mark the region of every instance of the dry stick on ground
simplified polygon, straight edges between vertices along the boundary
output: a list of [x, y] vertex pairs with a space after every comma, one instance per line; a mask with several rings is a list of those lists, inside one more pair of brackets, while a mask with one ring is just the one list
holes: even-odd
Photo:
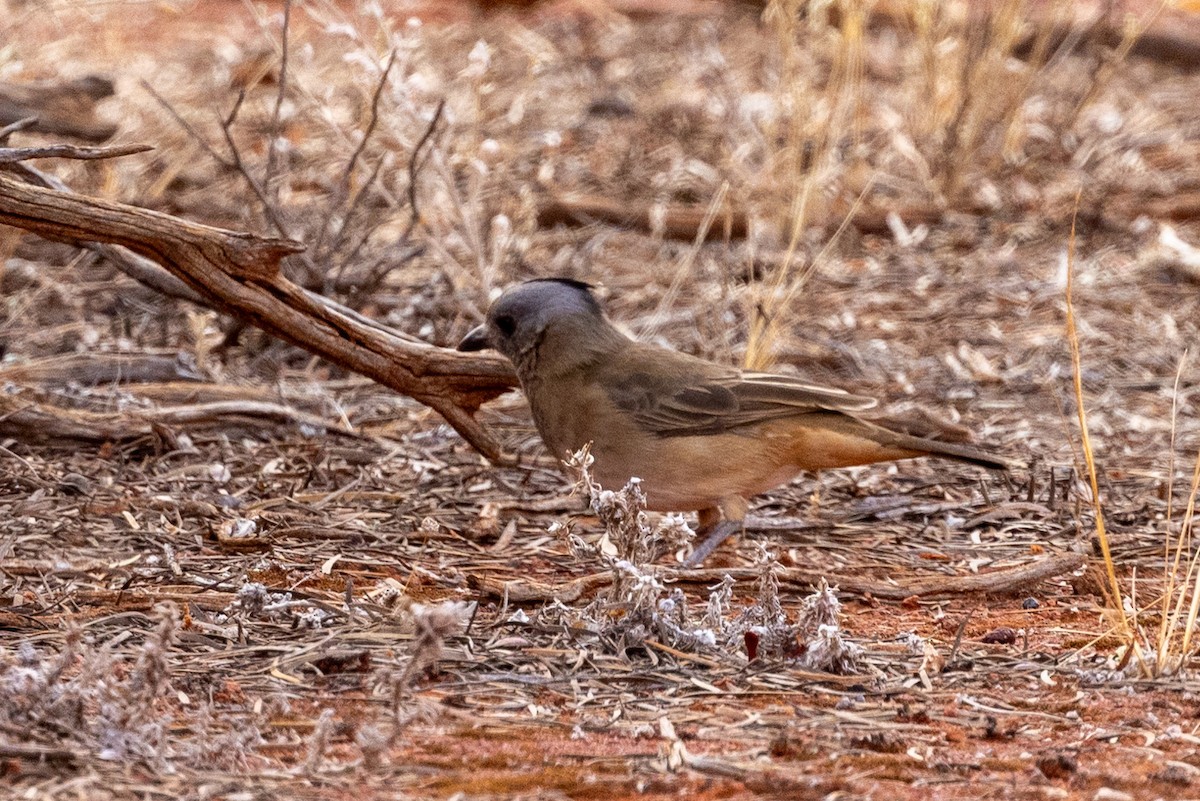
[[127, 409], [117, 412], [99, 412], [54, 406], [27, 399], [23, 393], [7, 394], [0, 395], [0, 435], [17, 437], [24, 442], [112, 442], [127, 441], [153, 435], [176, 426], [219, 426], [227, 428], [241, 421], [250, 429], [259, 429], [266, 422], [300, 425], [350, 436], [354, 433], [329, 423], [325, 419], [272, 402], [239, 398], [144, 410]]
[[280, 259], [305, 249], [297, 242], [223, 230], [123, 204], [32, 186], [0, 173], [0, 222], [30, 231], [50, 239], [77, 244], [99, 242], [124, 247], [161, 265], [217, 310], [256, 325], [271, 334], [409, 396], [438, 411], [463, 438], [492, 461], [508, 461], [499, 444], [471, 415], [481, 404], [517, 386], [511, 367], [501, 357], [459, 353], [404, 335], [295, 284], [279, 274]]
[[38, 158], [63, 157], [79, 160], [99, 160], [146, 152], [154, 149], [148, 145], [133, 144], [120, 146], [98, 147], [63, 145], [21, 148], [0, 148], [0, 163], [11, 163]]
[[[537, 210], [537, 224], [545, 229], [558, 225], [574, 227], [603, 223], [649, 232], [655, 229], [655, 211], [652, 203], [613, 199], [593, 195], [551, 196]], [[666, 238], [690, 241], [702, 233], [707, 240], [740, 239], [749, 235], [750, 215], [743, 209], [726, 208], [718, 211], [714, 223], [705, 230], [703, 224], [708, 213], [706, 209], [689, 206], [668, 206], [662, 218], [662, 233]], [[817, 226], [836, 228], [846, 217], [846, 212], [850, 211], [849, 223], [864, 233], [887, 233], [890, 229], [887, 219], [889, 213], [894, 211], [908, 226], [937, 223], [944, 215], [943, 209], [933, 205], [913, 205], [908, 207], [888, 210], [834, 208]]]
[[149, 353], [90, 353], [86, 354], [59, 354], [46, 358], [0, 365], [0, 383], [23, 384], [40, 387], [61, 387], [71, 384], [86, 386], [200, 380], [193, 370], [182, 364], [175, 354]]
[[[872, 596], [884, 600], [903, 600], [914, 596], [924, 598], [950, 596], [968, 593], [1011, 593], [1031, 584], [1076, 570], [1087, 562], [1082, 554], [1066, 553], [1045, 558], [1035, 562], [971, 575], [940, 576], [893, 582], [843, 575], [832, 575], [825, 571], [796, 568], [781, 568], [775, 573], [780, 583], [805, 588], [816, 584], [823, 578], [843, 592]], [[561, 584], [547, 584], [525, 580], [504, 580], [488, 576], [469, 576], [469, 583], [484, 593], [516, 602], [550, 601], [556, 599], [570, 603], [585, 593], [611, 584], [612, 573], [596, 573]], [[759, 567], [662, 570], [662, 577], [669, 582], [713, 584], [727, 576], [740, 581], [752, 581], [762, 576]]]

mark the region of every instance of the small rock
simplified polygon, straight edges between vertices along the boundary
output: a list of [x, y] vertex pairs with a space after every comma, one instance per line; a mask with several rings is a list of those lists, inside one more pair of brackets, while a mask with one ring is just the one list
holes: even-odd
[[1002, 627], [987, 633], [981, 638], [981, 642], [991, 644], [1015, 644], [1017, 641], [1017, 631], [1011, 628], [1006, 627]]
[[1098, 789], [1093, 797], [1093, 801], [1135, 801], [1134, 796], [1125, 792], [1106, 787], [1102, 787]]
[[1022, 609], [1029, 610], [1040, 608], [1040, 603], [1035, 597], [1027, 597], [1022, 603]]
[[852, 710], [865, 701], [865, 696], [861, 693], [845, 696], [840, 699], [834, 707], [839, 710]]
[[91, 489], [91, 481], [86, 477], [77, 473], [67, 473], [61, 479], [59, 483], [59, 490], [65, 494], [72, 495], [86, 495], [90, 493]]

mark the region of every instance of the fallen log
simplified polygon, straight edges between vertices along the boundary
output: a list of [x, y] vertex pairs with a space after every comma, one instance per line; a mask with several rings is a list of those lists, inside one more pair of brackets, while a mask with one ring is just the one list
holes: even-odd
[[91, 354], [61, 354], [29, 361], [0, 365], [0, 384], [8, 383], [44, 387], [116, 385], [130, 383], [152, 383], [200, 380], [198, 376], [174, 355], [155, 353], [95, 353]]

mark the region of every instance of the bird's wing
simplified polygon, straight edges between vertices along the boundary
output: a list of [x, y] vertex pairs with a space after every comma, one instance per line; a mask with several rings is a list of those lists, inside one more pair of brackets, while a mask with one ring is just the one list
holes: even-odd
[[820, 411], [860, 412], [876, 406], [873, 399], [849, 394], [841, 390], [813, 385], [791, 376], [758, 372], [743, 372], [670, 351], [643, 346], [634, 349], [599, 377], [610, 399], [619, 407], [632, 415], [640, 427], [659, 436], [678, 436], [715, 434], [764, 421]]

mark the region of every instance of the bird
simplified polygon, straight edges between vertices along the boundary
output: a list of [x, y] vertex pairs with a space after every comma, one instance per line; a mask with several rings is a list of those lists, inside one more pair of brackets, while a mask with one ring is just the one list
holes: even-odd
[[541, 438], [551, 453], [562, 459], [590, 444], [593, 476], [602, 486], [617, 488], [638, 477], [651, 511], [674, 512], [694, 511], [698, 514], [697, 543], [685, 564], [697, 566], [727, 538], [742, 529], [751, 497], [788, 483], [802, 472], [926, 456], [942, 457], [994, 469], [1009, 469], [1011, 461], [968, 444], [937, 441], [894, 431], [857, 417], [877, 405], [874, 399], [806, 382], [795, 375], [747, 371], [630, 338], [609, 320], [589, 284], [568, 278], [539, 278], [508, 287], [488, 308], [485, 322], [468, 333], [457, 346], [460, 351], [496, 350], [512, 363]]

